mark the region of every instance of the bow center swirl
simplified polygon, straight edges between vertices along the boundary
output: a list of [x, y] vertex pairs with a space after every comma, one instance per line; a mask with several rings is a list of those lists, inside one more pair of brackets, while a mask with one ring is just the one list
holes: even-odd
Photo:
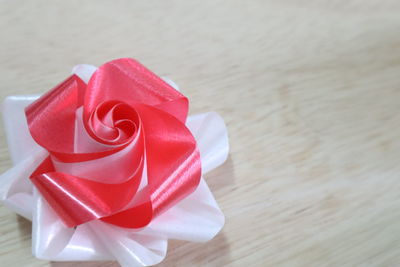
[[108, 145], [116, 146], [125, 144], [134, 139], [138, 132], [140, 121], [139, 117], [134, 108], [123, 102], [119, 101], [107, 101], [98, 105], [90, 115], [88, 123], [88, 132], [92, 137], [101, 143]]

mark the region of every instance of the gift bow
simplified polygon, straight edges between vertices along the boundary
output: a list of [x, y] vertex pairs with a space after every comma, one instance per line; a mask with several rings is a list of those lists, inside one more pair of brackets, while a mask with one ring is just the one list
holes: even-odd
[[[34, 140], [49, 152], [49, 155], [32, 174], [30, 178], [38, 190], [67, 226], [73, 227], [92, 220], [99, 219], [118, 226], [130, 228], [144, 227], [155, 217], [191, 193], [199, 184], [201, 173], [200, 155], [194, 138], [185, 125], [188, 109], [188, 99], [135, 60], [124, 58], [109, 62], [101, 66], [93, 75], [87, 85], [74, 74], [25, 109], [30, 132]], [[89, 164], [93, 167], [83, 167], [83, 177], [60, 171], [58, 164]], [[83, 125], [89, 145], [82, 147], [77, 146], [77, 130], [80, 110]], [[107, 160], [106, 166], [100, 163], [101, 158]]]

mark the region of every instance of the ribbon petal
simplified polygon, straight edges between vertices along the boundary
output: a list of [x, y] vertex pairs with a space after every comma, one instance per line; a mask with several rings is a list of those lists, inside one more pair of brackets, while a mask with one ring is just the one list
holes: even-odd
[[74, 149], [75, 114], [78, 107], [82, 104], [86, 85], [76, 74], [71, 76], [34, 102], [26, 108], [26, 116], [31, 135], [38, 144], [50, 152], [57, 153], [72, 153]]
[[107, 101], [114, 100], [124, 102], [131, 106], [139, 103], [158, 107], [160, 109], [177, 117], [180, 121], [185, 122], [188, 110], [188, 102], [187, 98], [163, 80], [134, 59], [128, 58], [121, 58], [104, 64], [98, 68], [89, 81], [87, 92], [85, 98], [85, 108], [84, 115], [87, 119], [96, 108], [100, 104]]
[[131, 200], [135, 194], [139, 186], [143, 168], [143, 161], [137, 172], [132, 178], [123, 183], [117, 184], [109, 184], [101, 183], [55, 171], [49, 156], [31, 176], [31, 180], [42, 195], [61, 218], [67, 226], [72, 227], [89, 221], [107, 216], [117, 212], [125, 207]]

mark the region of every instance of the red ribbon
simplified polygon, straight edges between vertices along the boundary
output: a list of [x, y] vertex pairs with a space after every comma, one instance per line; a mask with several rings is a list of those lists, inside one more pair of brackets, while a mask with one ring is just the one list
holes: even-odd
[[[99, 219], [115, 225], [130, 228], [137, 228], [145, 226], [155, 217], [194, 191], [200, 181], [201, 171], [200, 156], [194, 138], [185, 125], [188, 109], [188, 99], [135, 60], [124, 58], [105, 63], [95, 72], [87, 85], [76, 75], [71, 76], [26, 108], [26, 115], [31, 135], [37, 143], [48, 151], [50, 155], [36, 170], [30, 178], [42, 195], [68, 227], [73, 227], [92, 220]], [[127, 150], [123, 157], [112, 162], [112, 168], [92, 168], [83, 178], [58, 171], [55, 162], [71, 163], [86, 162], [112, 156], [123, 150]], [[83, 125], [90, 139], [99, 146], [93, 151], [76, 151], [76, 131], [77, 111], [83, 107]], [[139, 187], [145, 170], [147, 174], [147, 186], [139, 191]], [[114, 177], [123, 177], [115, 183], [99, 181], [98, 177], [109, 177], [108, 181], [112, 181]]]

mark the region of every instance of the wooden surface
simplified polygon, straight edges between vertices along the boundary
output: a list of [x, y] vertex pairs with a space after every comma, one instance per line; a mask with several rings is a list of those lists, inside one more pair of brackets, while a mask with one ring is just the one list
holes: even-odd
[[[205, 177], [226, 215], [226, 225], [220, 235], [206, 245], [171, 241], [168, 256], [161, 266], [400, 266], [400, 1], [302, 1], [296, 0], [266, 1], [1, 1], [0, 8], [0, 88], [0, 99], [8, 95], [44, 92], [65, 78], [73, 65], [80, 63], [100, 64], [114, 58], [135, 57], [158, 74], [169, 76], [178, 83], [191, 101], [191, 114], [214, 110], [223, 116], [229, 129], [231, 153], [226, 164]], [[1, 207], [0, 212], [0, 261], [2, 266], [118, 266], [114, 263], [51, 263], [38, 260], [31, 256], [30, 223]], [[0, 148], [1, 172], [11, 166], [2, 130]]]

